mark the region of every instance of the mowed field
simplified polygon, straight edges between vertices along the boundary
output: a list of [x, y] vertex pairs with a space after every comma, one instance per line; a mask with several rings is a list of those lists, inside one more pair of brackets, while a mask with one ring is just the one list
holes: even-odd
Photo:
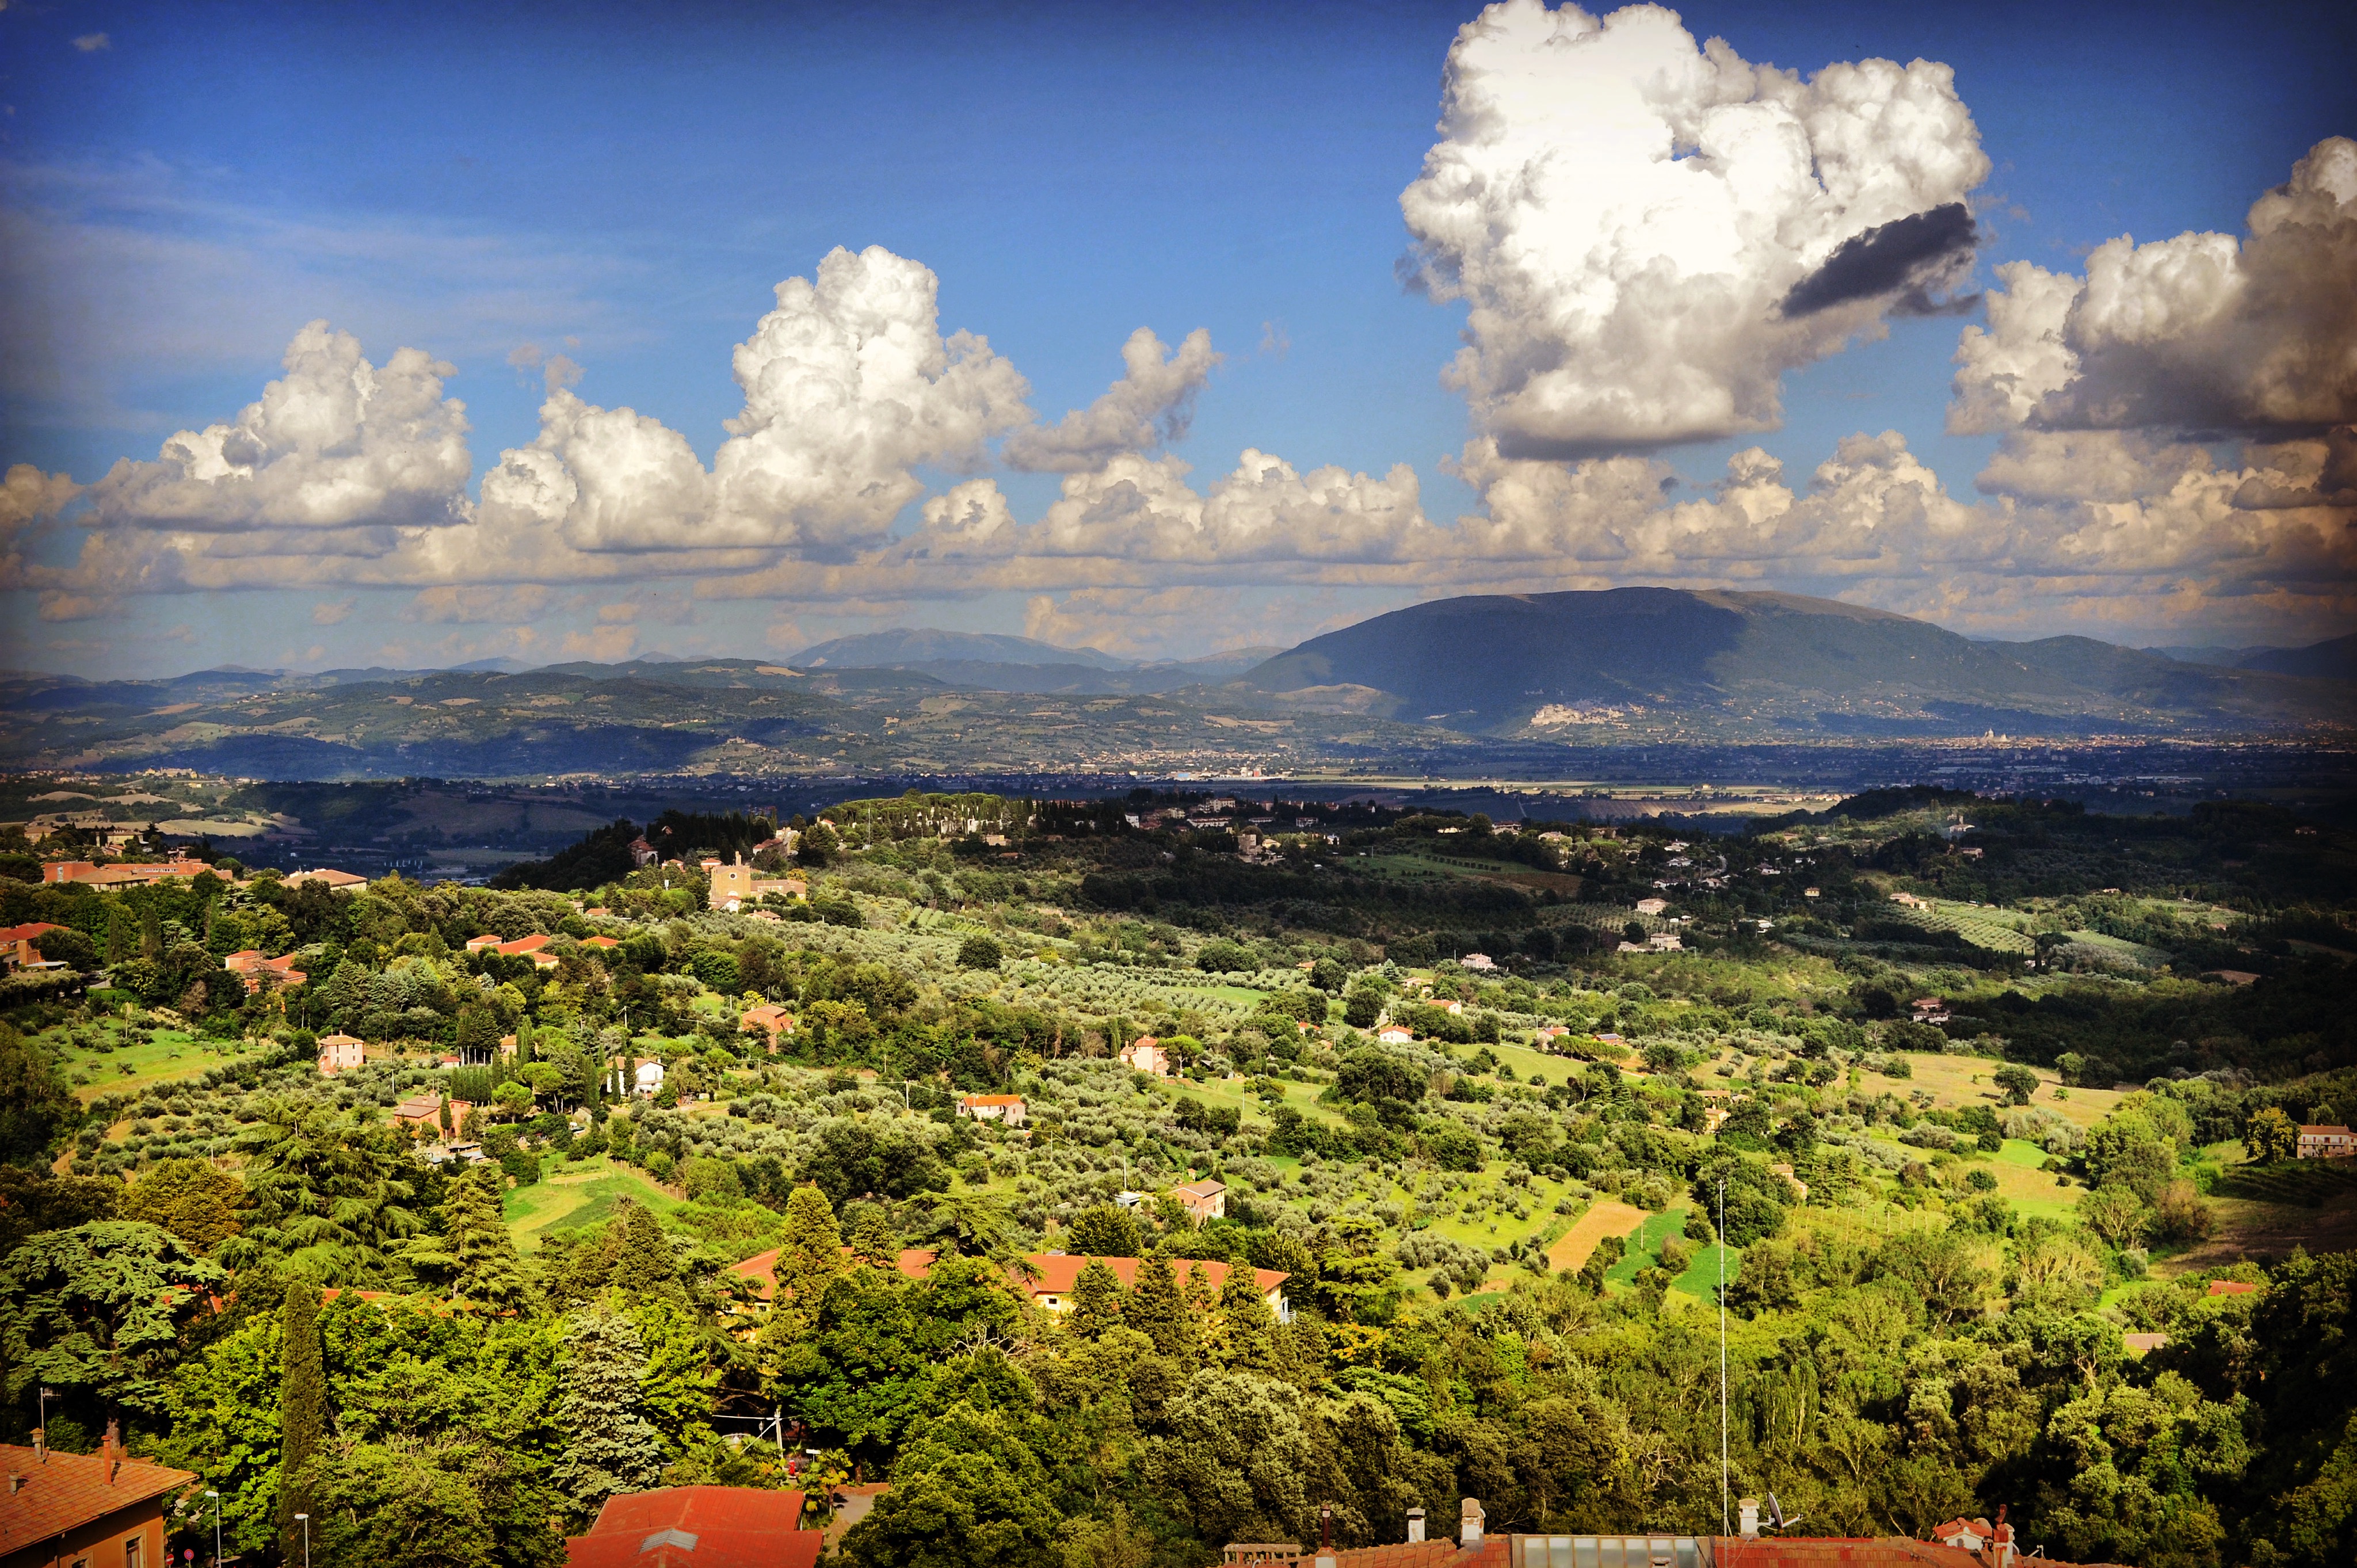
[[681, 1207], [644, 1173], [599, 1155], [578, 1163], [556, 1165], [537, 1185], [509, 1190], [503, 1201], [503, 1217], [520, 1251], [532, 1252], [552, 1233], [600, 1226], [612, 1218], [622, 1199], [636, 1201], [662, 1219]]

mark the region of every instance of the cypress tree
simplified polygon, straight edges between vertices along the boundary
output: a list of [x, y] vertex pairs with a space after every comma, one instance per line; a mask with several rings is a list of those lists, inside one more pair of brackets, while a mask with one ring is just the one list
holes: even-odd
[[1232, 1260], [1218, 1299], [1217, 1314], [1228, 1367], [1238, 1370], [1268, 1371], [1275, 1368], [1276, 1318], [1257, 1286], [1254, 1270], [1239, 1255]]
[[283, 1544], [299, 1542], [300, 1528], [293, 1517], [296, 1512], [316, 1512], [311, 1507], [306, 1469], [317, 1449], [326, 1422], [326, 1393], [322, 1346], [317, 1322], [320, 1295], [319, 1285], [299, 1271], [288, 1278], [282, 1302], [282, 1331], [278, 1525]]
[[835, 1215], [825, 1195], [813, 1183], [797, 1185], [789, 1197], [780, 1250], [774, 1271], [777, 1290], [772, 1317], [781, 1327], [803, 1332], [813, 1326], [828, 1286], [844, 1270], [843, 1240]]
[[1071, 1309], [1067, 1318], [1068, 1332], [1092, 1341], [1123, 1321], [1123, 1295], [1117, 1277], [1101, 1260], [1090, 1259], [1081, 1270], [1071, 1293]]
[[1126, 1307], [1127, 1324], [1146, 1335], [1160, 1354], [1183, 1360], [1190, 1359], [1196, 1348], [1195, 1323], [1168, 1258], [1157, 1254], [1141, 1262]]

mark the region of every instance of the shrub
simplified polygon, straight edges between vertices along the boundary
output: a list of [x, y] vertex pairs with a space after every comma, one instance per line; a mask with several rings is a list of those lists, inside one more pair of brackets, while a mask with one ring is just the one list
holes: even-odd
[[969, 936], [961, 943], [955, 959], [960, 968], [971, 970], [996, 971], [1001, 967], [1004, 955], [997, 942], [988, 936], [977, 934]]

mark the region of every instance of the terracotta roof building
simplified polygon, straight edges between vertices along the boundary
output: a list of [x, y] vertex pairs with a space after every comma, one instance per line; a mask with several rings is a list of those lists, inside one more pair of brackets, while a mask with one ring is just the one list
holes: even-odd
[[124, 1457], [118, 1438], [111, 1436], [100, 1455], [87, 1455], [0, 1444], [0, 1465], [6, 1472], [5, 1495], [0, 1495], [0, 1568], [40, 1568], [80, 1563], [110, 1568], [160, 1568], [167, 1563], [163, 1508], [168, 1495], [198, 1480], [193, 1473]]
[[2308, 1124], [2299, 1126], [2297, 1155], [2300, 1158], [2357, 1158], [2357, 1136], [2349, 1126], [2339, 1124]]
[[364, 1062], [364, 1043], [359, 1038], [339, 1033], [333, 1033], [317, 1038], [318, 1069], [323, 1076], [331, 1076], [337, 1072], [361, 1067]]
[[1224, 1185], [1215, 1180], [1202, 1180], [1179, 1186], [1173, 1189], [1173, 1195], [1199, 1228], [1212, 1219], [1224, 1218]]
[[1008, 1126], [1022, 1126], [1026, 1121], [1027, 1106], [1023, 1096], [1011, 1095], [972, 1095], [962, 1097], [957, 1103], [957, 1114], [977, 1120], [998, 1121]]
[[802, 1493], [700, 1485], [608, 1498], [587, 1534], [565, 1541], [569, 1568], [813, 1568], [824, 1541], [819, 1532], [800, 1529], [804, 1504]]
[[1167, 1077], [1170, 1069], [1170, 1057], [1155, 1037], [1142, 1036], [1118, 1052], [1118, 1059], [1125, 1065], [1157, 1077]]

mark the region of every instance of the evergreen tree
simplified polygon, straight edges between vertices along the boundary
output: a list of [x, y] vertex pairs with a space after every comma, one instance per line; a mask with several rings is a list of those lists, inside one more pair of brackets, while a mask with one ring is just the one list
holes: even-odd
[[204, 1160], [185, 1158], [162, 1161], [134, 1183], [123, 1197], [122, 1217], [154, 1223], [176, 1234], [199, 1252], [209, 1254], [239, 1230], [236, 1211], [244, 1195], [242, 1182]]
[[626, 1202], [608, 1231], [604, 1250], [604, 1283], [632, 1298], [651, 1293], [674, 1291], [679, 1287], [677, 1253], [653, 1214], [640, 1204]]
[[890, 1269], [896, 1267], [903, 1239], [892, 1225], [888, 1211], [880, 1204], [861, 1205], [848, 1237], [853, 1261], [870, 1267]]
[[780, 1245], [774, 1271], [777, 1287], [772, 1320], [799, 1334], [814, 1324], [828, 1285], [841, 1273], [844, 1264], [842, 1238], [835, 1215], [824, 1194], [813, 1184], [805, 1183], [794, 1187], [788, 1200]]
[[454, 1130], [451, 1101], [448, 1094], [445, 1092], [440, 1097], [438, 1110], [438, 1122], [441, 1133], [446, 1139], [452, 1135]]
[[518, 1252], [501, 1215], [497, 1176], [492, 1168], [483, 1166], [452, 1182], [440, 1211], [449, 1249], [455, 1260], [457, 1293], [463, 1298], [508, 1309], [522, 1308], [531, 1294]]
[[1093, 1340], [1123, 1321], [1123, 1294], [1116, 1275], [1103, 1262], [1092, 1258], [1081, 1270], [1071, 1293], [1071, 1309], [1067, 1319], [1068, 1332]]
[[1216, 1297], [1208, 1272], [1200, 1262], [1189, 1261], [1185, 1267], [1183, 1294], [1193, 1320], [1200, 1323], [1211, 1312]]
[[593, 1512], [616, 1492], [648, 1489], [659, 1479], [666, 1458], [661, 1435], [646, 1418], [642, 1387], [647, 1362], [639, 1333], [628, 1318], [594, 1306], [576, 1315], [566, 1336], [560, 1423], [568, 1440], [550, 1476], [583, 1509]]
[[282, 1328], [279, 1441], [278, 1530], [281, 1541], [291, 1549], [301, 1536], [295, 1514], [315, 1512], [311, 1505], [311, 1478], [307, 1471], [318, 1449], [328, 1416], [323, 1349], [317, 1321], [321, 1290], [315, 1280], [299, 1272], [288, 1278], [281, 1304]]
[[1160, 1354], [1180, 1359], [1190, 1359], [1196, 1348], [1196, 1324], [1167, 1256], [1157, 1254], [1141, 1262], [1125, 1309], [1127, 1326], [1146, 1334]]
[[1275, 1369], [1276, 1319], [1257, 1284], [1256, 1273], [1240, 1253], [1231, 1262], [1218, 1299], [1216, 1322], [1227, 1366], [1239, 1370], [1267, 1371]]

